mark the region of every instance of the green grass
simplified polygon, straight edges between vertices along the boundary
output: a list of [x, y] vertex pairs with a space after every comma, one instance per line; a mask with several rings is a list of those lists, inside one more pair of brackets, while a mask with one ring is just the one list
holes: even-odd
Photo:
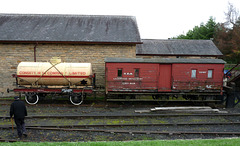
[[32, 142], [20, 142], [10, 143], [4, 142], [6, 143], [0, 143], [0, 146], [23, 146], [35, 146], [33, 145], [42, 146], [49, 146], [47, 145], [56, 146], [63, 146], [61, 145], [68, 146], [140, 146], [138, 145], [145, 146], [238, 146], [240, 143], [240, 138], [235, 138], [237, 139], [218, 139], [198, 140], [163, 140], [143, 141], [136, 141], [116, 142], [42, 142], [38, 143]]

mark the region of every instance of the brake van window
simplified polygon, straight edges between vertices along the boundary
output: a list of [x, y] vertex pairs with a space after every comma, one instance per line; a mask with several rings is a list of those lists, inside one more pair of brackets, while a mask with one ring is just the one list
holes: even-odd
[[196, 76], [197, 70], [196, 69], [192, 69], [191, 78], [196, 78]]
[[139, 77], [139, 69], [134, 69], [134, 77]]
[[212, 78], [213, 76], [213, 70], [208, 70], [208, 78]]
[[122, 77], [122, 69], [118, 69], [118, 77]]

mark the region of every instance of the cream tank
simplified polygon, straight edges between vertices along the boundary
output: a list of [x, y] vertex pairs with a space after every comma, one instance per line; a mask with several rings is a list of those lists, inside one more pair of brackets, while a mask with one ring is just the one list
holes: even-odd
[[53, 64], [49, 62], [20, 62], [17, 68], [17, 76], [18, 84], [21, 85], [31, 85], [62, 86], [88, 86], [92, 84], [92, 68], [91, 63], [61, 63]]

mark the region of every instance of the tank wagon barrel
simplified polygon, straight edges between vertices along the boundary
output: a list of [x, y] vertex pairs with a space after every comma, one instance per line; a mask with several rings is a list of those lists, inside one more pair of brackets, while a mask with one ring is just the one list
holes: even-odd
[[78, 105], [82, 103], [84, 96], [86, 96], [86, 93], [91, 93], [95, 83], [95, 74], [92, 73], [92, 68], [91, 63], [72, 63], [50, 62], [20, 62], [17, 68], [17, 73], [12, 76], [16, 77], [17, 87], [12, 91], [25, 94], [25, 99], [27, 103], [32, 104], [36, 104], [40, 98], [44, 98], [43, 97], [48, 94], [65, 94], [69, 95], [70, 100], [74, 105]]
[[91, 85], [91, 81], [92, 71], [91, 63], [63, 63], [53, 64], [49, 62], [22, 62], [18, 65], [17, 70], [17, 81], [19, 85], [30, 85], [35, 86], [39, 85], [56, 86], [72, 86], [77, 85], [75, 86], [84, 85]]

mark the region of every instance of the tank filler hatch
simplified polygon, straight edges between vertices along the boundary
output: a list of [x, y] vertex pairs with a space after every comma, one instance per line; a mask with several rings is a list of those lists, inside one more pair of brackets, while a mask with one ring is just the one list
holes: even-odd
[[50, 60], [51, 64], [54, 64], [52, 65], [56, 64], [61, 63], [61, 58], [59, 57], [52, 57]]

